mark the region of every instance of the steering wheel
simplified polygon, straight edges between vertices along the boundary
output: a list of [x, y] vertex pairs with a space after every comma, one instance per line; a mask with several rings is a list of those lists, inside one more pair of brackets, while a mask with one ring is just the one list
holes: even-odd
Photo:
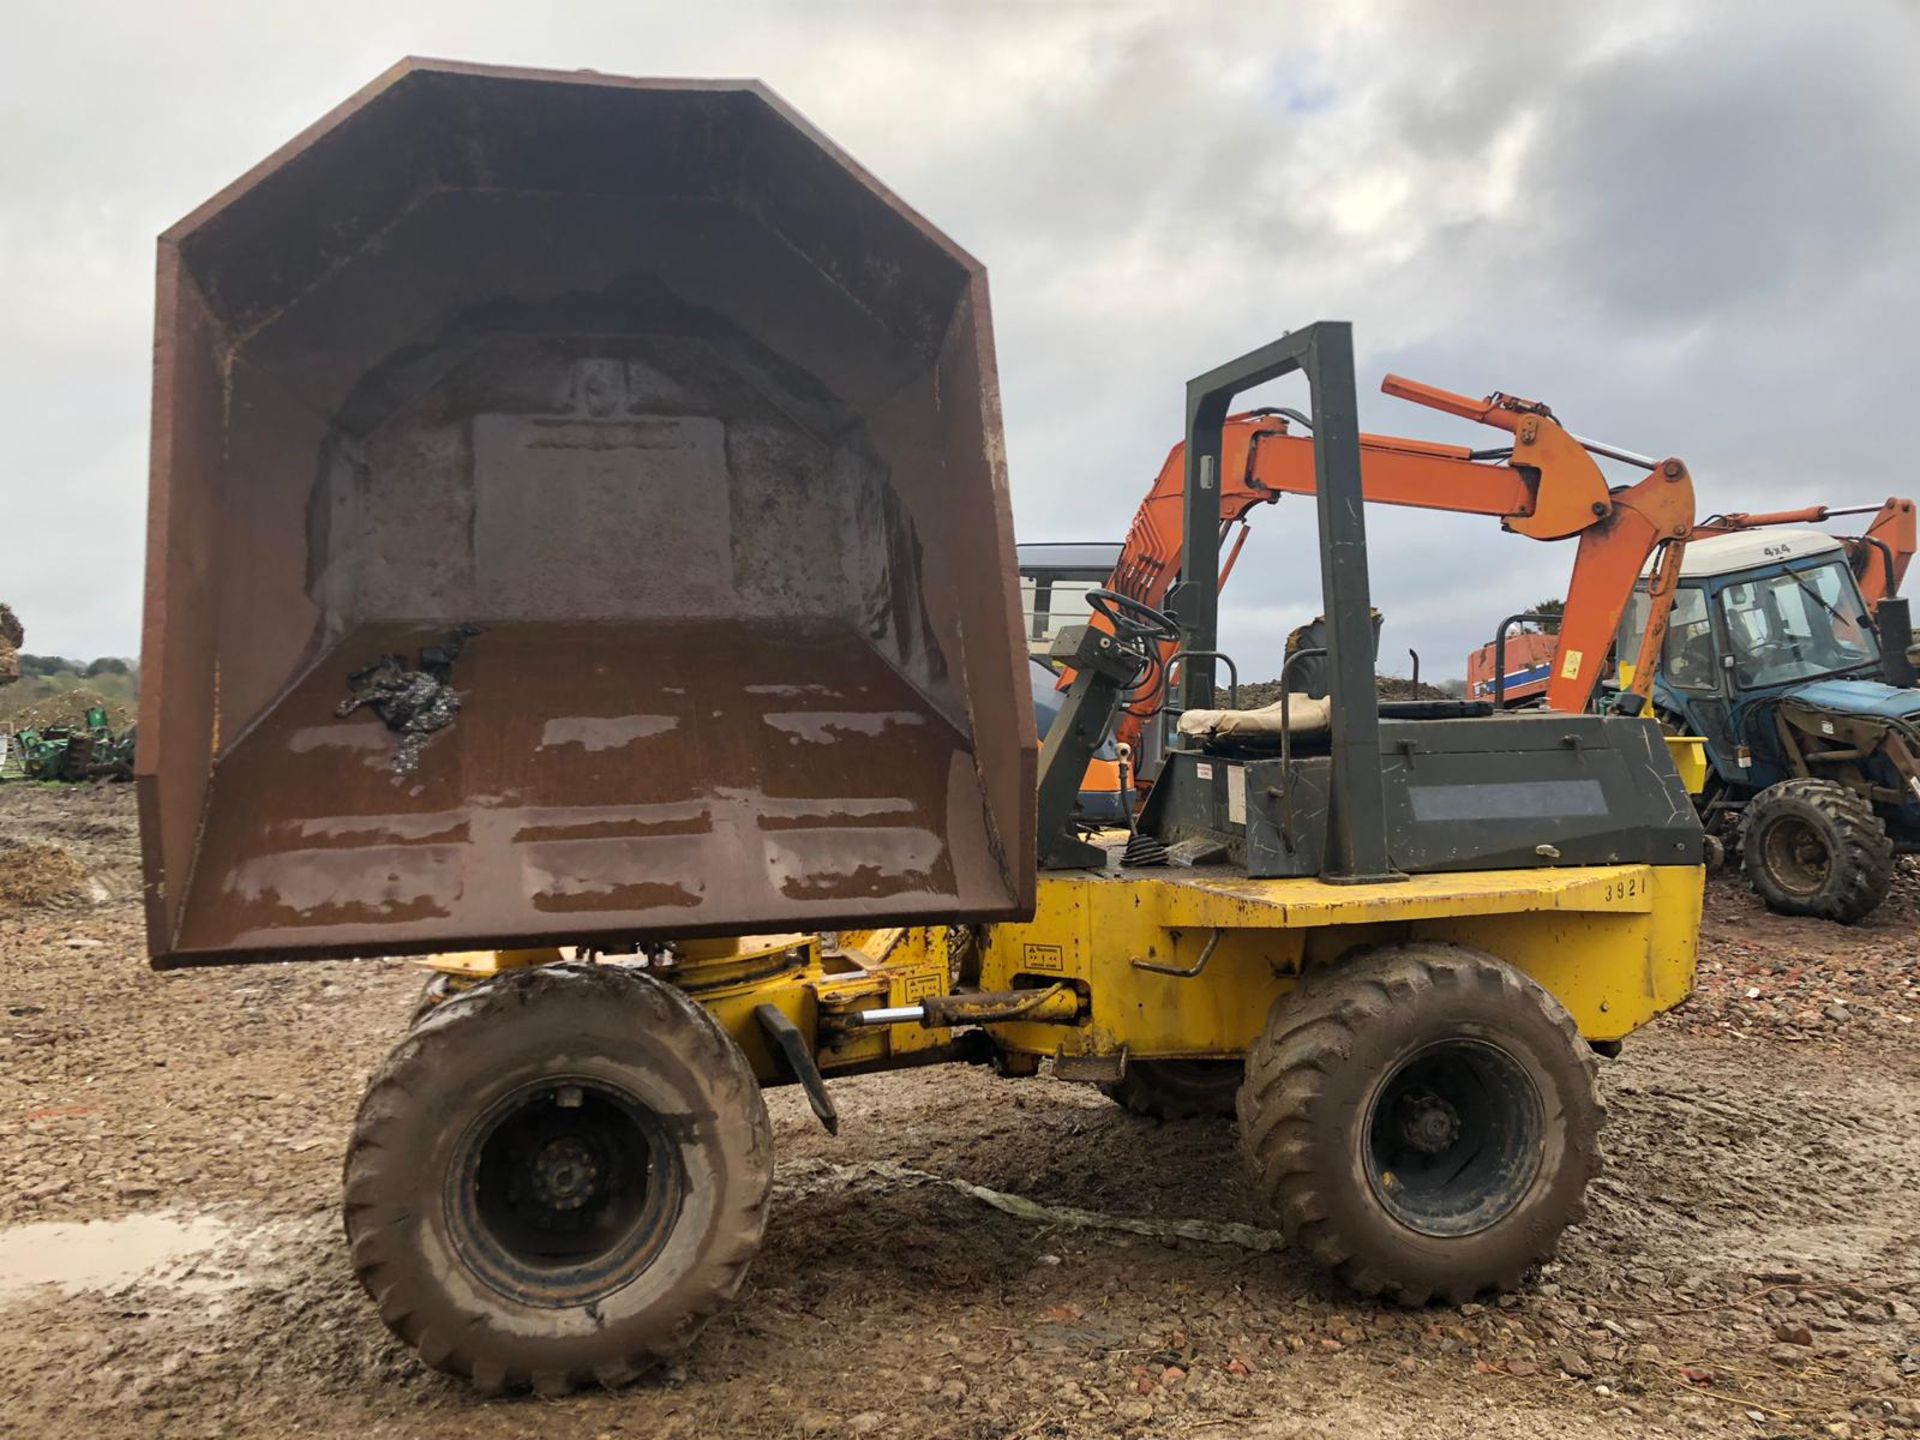
[[1102, 588], [1089, 591], [1088, 598], [1090, 608], [1108, 621], [1113, 627], [1115, 635], [1127, 639], [1149, 639], [1177, 644], [1181, 638], [1178, 622], [1169, 614], [1112, 590]]
[[1798, 665], [1800, 657], [1795, 646], [1789, 641], [1782, 639], [1769, 639], [1750, 647], [1747, 666], [1743, 667], [1750, 678], [1748, 682], [1754, 684], [1773, 683], [1763, 678], [1773, 671], [1790, 669]]

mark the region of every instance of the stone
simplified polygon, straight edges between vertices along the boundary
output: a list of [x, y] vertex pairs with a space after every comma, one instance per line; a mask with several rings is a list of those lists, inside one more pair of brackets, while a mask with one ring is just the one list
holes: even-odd
[[1574, 1379], [1587, 1380], [1592, 1378], [1594, 1374], [1593, 1368], [1585, 1356], [1570, 1348], [1561, 1348], [1555, 1352], [1555, 1360], [1561, 1370]]

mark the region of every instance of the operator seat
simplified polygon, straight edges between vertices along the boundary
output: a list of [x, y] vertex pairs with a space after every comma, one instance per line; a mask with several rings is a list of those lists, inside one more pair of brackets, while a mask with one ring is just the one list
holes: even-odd
[[1245, 739], [1262, 736], [1278, 737], [1284, 733], [1299, 737], [1325, 734], [1330, 730], [1331, 704], [1330, 699], [1295, 693], [1283, 703], [1279, 701], [1255, 709], [1214, 709], [1185, 711], [1179, 717], [1178, 728], [1181, 735], [1203, 741], [1232, 738]]

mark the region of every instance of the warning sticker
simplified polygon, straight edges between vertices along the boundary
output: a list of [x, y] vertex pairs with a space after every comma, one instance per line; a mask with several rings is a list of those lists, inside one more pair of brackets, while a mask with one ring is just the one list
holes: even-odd
[[1211, 780], [1213, 776], [1213, 766], [1209, 763], [1202, 762], [1195, 765], [1195, 777], [1202, 780]]
[[944, 992], [947, 988], [945, 976], [930, 971], [908, 972], [894, 978], [890, 988], [889, 1003], [896, 1006], [910, 1005]]
[[1561, 668], [1561, 678], [1569, 680], [1577, 679], [1581, 671], [1583, 660], [1583, 652], [1576, 650], [1569, 650], [1564, 657]]
[[1246, 768], [1242, 766], [1229, 766], [1227, 777], [1227, 812], [1229, 823], [1244, 826], [1246, 822], [1247, 797], [1246, 784]]
[[1063, 973], [1065, 968], [1064, 949], [1059, 945], [1026, 943], [1023, 953], [1023, 966], [1024, 970], [1051, 973]]

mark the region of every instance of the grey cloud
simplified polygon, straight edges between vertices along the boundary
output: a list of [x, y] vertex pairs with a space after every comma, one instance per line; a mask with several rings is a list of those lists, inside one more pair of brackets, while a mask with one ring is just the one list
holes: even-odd
[[[1556, 228], [1565, 270], [1587, 283], [1599, 303], [1634, 321], [1672, 329], [1730, 309], [1750, 310], [1810, 288], [1845, 291], [1860, 268], [1870, 266], [1915, 225], [1912, 195], [1920, 176], [1912, 80], [1920, 39], [1911, 17], [1862, 8], [1865, 24], [1834, 26], [1828, 13], [1803, 10], [1789, 27], [1742, 26], [1725, 33], [1697, 34], [1657, 54], [1628, 53], [1580, 70], [1534, 145], [1527, 184]], [[1700, 64], [1709, 45], [1715, 64]]]

